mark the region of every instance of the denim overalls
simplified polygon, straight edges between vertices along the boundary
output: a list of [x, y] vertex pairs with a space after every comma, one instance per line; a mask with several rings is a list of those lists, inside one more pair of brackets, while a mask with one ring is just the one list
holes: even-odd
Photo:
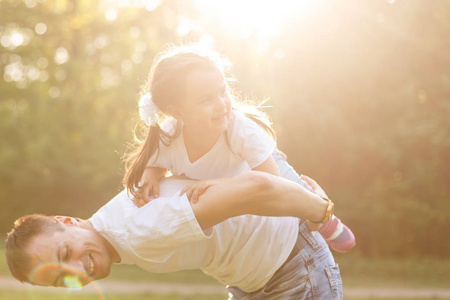
[[[283, 300], [294, 299], [298, 300], [302, 299], [315, 300], [315, 299], [326, 300], [343, 299], [342, 288], [342, 282], [339, 269], [326, 243], [322, 237], [318, 232], [311, 232], [307, 227], [304, 221], [300, 220], [298, 239], [290, 256], [263, 288], [255, 292], [247, 293], [235, 287], [227, 287], [229, 291], [229, 300], [266, 299], [278, 299]], [[299, 177], [295, 171], [281, 156], [274, 152], [273, 156], [280, 170], [281, 177], [298, 183], [305, 187], [305, 183]]]

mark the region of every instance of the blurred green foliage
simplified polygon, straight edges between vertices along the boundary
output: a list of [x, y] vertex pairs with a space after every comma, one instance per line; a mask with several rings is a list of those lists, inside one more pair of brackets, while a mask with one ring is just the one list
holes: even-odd
[[277, 34], [268, 37], [254, 28], [244, 35], [222, 19], [205, 16], [195, 1], [168, 0], [150, 1], [129, 1], [139, 5], [121, 8], [118, 1], [92, 1], [0, 0], [0, 206], [0, 231], [6, 234], [15, 218], [27, 213], [66, 214], [87, 217], [119, 191], [123, 168], [121, 157], [132, 138], [132, 132], [137, 121], [137, 101], [140, 87], [144, 84], [154, 55], [167, 43], [183, 41], [213, 40], [216, 47], [235, 64], [234, 72], [239, 81], [235, 87], [245, 96], [254, 95], [261, 100], [270, 96], [268, 113], [272, 116], [278, 135], [279, 148], [287, 153], [290, 162], [299, 172], [315, 178], [336, 202], [338, 216], [351, 227], [357, 238], [357, 251], [366, 256], [429, 256], [444, 257], [450, 250], [449, 228], [450, 128], [450, 3], [444, 0], [376, 1], [340, 0], [324, 2], [308, 15], [292, 10]]

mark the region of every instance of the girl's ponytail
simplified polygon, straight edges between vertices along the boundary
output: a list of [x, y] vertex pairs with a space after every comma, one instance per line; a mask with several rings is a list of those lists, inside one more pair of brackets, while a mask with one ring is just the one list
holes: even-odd
[[[154, 126], [150, 126], [145, 141], [140, 140], [135, 136], [136, 145], [132, 151], [127, 154], [124, 160], [126, 171], [123, 180], [123, 184], [127, 191], [129, 196], [140, 198], [140, 181], [145, 169], [147, 166], [150, 159], [154, 153], [158, 153], [160, 143], [167, 146], [171, 144], [181, 132], [181, 123], [177, 121], [174, 121], [173, 126], [169, 132], [164, 131], [157, 122]], [[158, 156], [154, 157], [156, 161]]]
[[144, 142], [140, 141], [137, 137], [135, 139], [139, 145], [135, 148], [132, 152], [128, 153], [125, 159], [125, 165], [126, 171], [123, 180], [123, 186], [127, 189], [128, 193], [135, 197], [139, 197], [139, 184], [143, 173], [151, 156], [159, 149], [160, 134], [163, 132], [158, 124], [154, 126], [150, 126], [147, 136]]

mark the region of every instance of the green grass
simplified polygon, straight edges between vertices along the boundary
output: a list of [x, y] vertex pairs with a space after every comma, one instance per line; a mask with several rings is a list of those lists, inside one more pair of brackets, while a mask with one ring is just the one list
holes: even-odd
[[[33, 293], [13, 291], [15, 292], [0, 290], [0, 299], [40, 300], [102, 300], [100, 299], [109, 300], [223, 300], [227, 299], [227, 295], [181, 295], [173, 294], [169, 295], [165, 294], [134, 294], [110, 295], [106, 294], [104, 298], [97, 295], [74, 294], [60, 293]], [[378, 300], [381, 298], [352, 298], [346, 297], [346, 300]], [[402, 298], [402, 300], [416, 300], [419, 298]], [[396, 298], [383, 298], [383, 300], [399, 300]]]
[[[440, 259], [427, 257], [411, 258], [374, 258], [370, 259], [360, 256], [357, 251], [346, 254], [335, 254], [335, 258], [340, 267], [345, 289], [347, 287], [371, 287], [418, 288], [447, 288], [450, 281], [450, 259]], [[108, 280], [119, 280], [135, 282], [155, 282], [216, 285], [220, 285], [217, 281], [198, 270], [163, 274], [155, 274], [147, 272], [134, 266], [122, 265], [115, 265]], [[103, 299], [97, 295], [82, 295], [64, 290], [55, 292], [33, 291], [24, 287], [24, 291], [0, 290], [0, 299], [49, 300], [57, 299], [78, 300], [84, 299], [88, 300]], [[159, 299], [163, 300], [184, 299], [212, 299], [226, 299], [225, 293], [221, 295], [174, 295], [142, 294], [130, 292], [129, 294], [122, 294], [106, 295], [106, 300], [124, 300]], [[4, 245], [0, 242], [0, 276], [11, 276], [7, 267], [4, 254]], [[346, 297], [351, 300], [365, 300], [380, 299], [371, 297], [362, 298]], [[389, 298], [382, 299], [389, 300]]]
[[[382, 298], [376, 297], [378, 298], [370, 297], [359, 297], [357, 298], [345, 296], [345, 300], [381, 300], [379, 299], [388, 300], [399, 300], [399, 298]], [[420, 298], [414, 297], [416, 298], [401, 298], [401, 300], [431, 300], [428, 298]]]
[[159, 273], [161, 274], [147, 272], [135, 266], [127, 265], [114, 265], [108, 278], [112, 280], [120, 280], [138, 282], [146, 281], [157, 282], [163, 282], [193, 284], [221, 285], [215, 279], [211, 277], [206, 275], [202, 272], [200, 270], [182, 271], [171, 273]]
[[[5, 255], [5, 243], [2, 241], [0, 241], [0, 276], [11, 276], [7, 266]], [[0, 298], [0, 299], [4, 299], [2, 298]]]
[[[335, 258], [340, 267], [341, 273], [345, 287], [394, 287], [417, 288], [447, 288], [450, 281], [450, 259], [424, 258], [363, 258], [356, 252], [345, 254], [335, 254]], [[216, 280], [208, 276], [197, 270], [193, 271], [188, 271], [166, 274], [152, 274], [133, 266], [118, 265], [113, 268], [110, 278], [117, 280], [142, 281], [186, 283], [193, 284], [219, 284]]]
[[357, 252], [345, 254], [335, 254], [335, 259], [340, 268], [344, 286], [351, 287], [387, 287], [420, 288], [449, 288], [450, 276], [450, 259], [439, 259], [430, 257], [386, 258], [367, 258], [361, 257]]
[[111, 294], [107, 294], [103, 296], [96, 295], [82, 294], [60, 292], [48, 293], [39, 292], [17, 291], [0, 290], [0, 299], [5, 299], [38, 300], [113, 300], [195, 300], [222, 300], [226, 299], [226, 295], [177, 295], [176, 293], [172, 294], [134, 294], [131, 292], [127, 294], [115, 295]]

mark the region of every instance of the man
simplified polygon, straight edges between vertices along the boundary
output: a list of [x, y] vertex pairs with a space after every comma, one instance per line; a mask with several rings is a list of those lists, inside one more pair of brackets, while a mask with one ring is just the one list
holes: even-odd
[[[306, 178], [317, 194], [313, 194], [295, 183], [262, 172], [251, 172], [226, 180], [208, 188], [197, 204], [190, 203], [185, 195], [178, 196], [180, 190], [192, 181], [176, 179], [165, 180], [161, 185], [161, 196], [139, 209], [128, 198], [124, 190], [87, 220], [79, 220], [69, 217], [28, 216], [18, 220], [14, 229], [8, 234], [6, 255], [11, 272], [19, 280], [38, 285], [51, 286], [77, 286], [108, 276], [112, 263], [135, 264], [146, 270], [154, 272], [168, 272], [197, 268], [229, 286], [232, 299], [291, 299], [342, 299], [342, 289], [339, 271], [327, 246], [319, 234], [311, 233], [299, 218], [321, 223], [331, 216], [332, 205], [321, 188], [312, 179]], [[263, 217], [264, 216], [291, 216], [287, 217]]]

